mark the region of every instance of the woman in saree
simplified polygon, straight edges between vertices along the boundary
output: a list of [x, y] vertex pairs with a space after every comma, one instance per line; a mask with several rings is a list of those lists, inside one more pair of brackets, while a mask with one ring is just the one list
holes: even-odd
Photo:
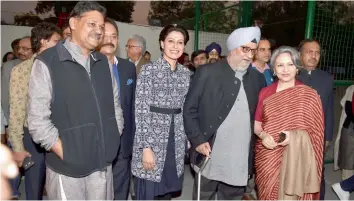
[[[271, 64], [278, 81], [267, 87], [262, 89], [260, 93], [255, 118], [255, 133], [258, 137], [255, 147], [255, 158], [256, 184], [258, 188], [258, 200], [295, 199], [308, 199], [310, 200], [319, 199], [319, 193], [322, 171], [324, 140], [324, 128], [322, 106], [320, 98], [316, 91], [311, 88], [304, 85], [295, 78], [301, 66], [298, 52], [293, 48], [285, 46], [276, 49], [271, 58]], [[284, 165], [283, 156], [292, 139], [296, 139], [298, 132], [295, 131], [305, 131], [310, 148], [309, 154], [314, 156], [312, 162], [314, 175], [310, 182], [315, 185], [311, 188], [316, 190], [312, 193], [304, 193], [300, 196], [290, 195], [282, 191], [281, 173], [282, 165]], [[280, 133], [285, 134], [285, 139], [280, 143]], [[296, 175], [291, 179], [297, 180]], [[297, 171], [295, 167], [293, 173]]]

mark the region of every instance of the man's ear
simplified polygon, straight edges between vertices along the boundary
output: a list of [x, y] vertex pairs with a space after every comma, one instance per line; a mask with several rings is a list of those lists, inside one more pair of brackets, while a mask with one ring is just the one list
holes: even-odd
[[72, 16], [69, 20], [69, 26], [71, 30], [75, 30], [77, 22], [77, 18], [73, 17]]

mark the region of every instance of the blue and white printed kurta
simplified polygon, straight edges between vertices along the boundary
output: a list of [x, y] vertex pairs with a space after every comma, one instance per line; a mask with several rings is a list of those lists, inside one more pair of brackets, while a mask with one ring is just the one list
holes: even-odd
[[[179, 108], [183, 109], [185, 98], [189, 88], [191, 74], [189, 69], [178, 63], [176, 69], [172, 71], [169, 63], [161, 56], [159, 59], [154, 62], [143, 65], [137, 81], [135, 105], [135, 115], [136, 129], [133, 148], [132, 163], [132, 174], [137, 177], [156, 182], [160, 182], [164, 166], [167, 148], [171, 120], [172, 115], [150, 112], [150, 106], [173, 109]], [[182, 111], [180, 114], [176, 114], [174, 122], [175, 126], [175, 156], [177, 173], [178, 177], [182, 175], [184, 170], [184, 160], [186, 148], [186, 135], [184, 129]], [[150, 147], [154, 153], [156, 167], [152, 170], [147, 171], [143, 169], [142, 159], [143, 149]]]

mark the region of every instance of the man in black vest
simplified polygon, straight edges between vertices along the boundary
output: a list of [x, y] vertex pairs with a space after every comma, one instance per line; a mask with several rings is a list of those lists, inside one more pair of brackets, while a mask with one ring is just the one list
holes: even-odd
[[127, 200], [128, 198], [131, 170], [130, 166], [135, 127], [134, 110], [134, 101], [136, 81], [136, 74], [135, 65], [129, 61], [115, 56], [118, 47], [119, 33], [117, 24], [111, 19], [107, 18], [105, 21], [105, 27], [104, 40], [100, 50], [101, 53], [107, 56], [112, 74], [113, 81], [118, 83], [118, 89], [115, 93], [119, 94], [119, 103], [123, 109], [124, 125], [124, 130], [121, 137], [121, 144], [119, 153], [113, 164], [114, 196], [114, 200]]
[[[301, 42], [299, 46], [300, 56], [302, 62], [303, 68], [300, 72], [297, 78], [302, 82], [307, 85], [315, 89], [320, 96], [324, 112], [325, 126], [325, 134], [324, 132], [325, 140], [325, 151], [328, 146], [331, 141], [332, 141], [334, 128], [334, 106], [333, 83], [333, 78], [331, 74], [322, 70], [317, 68], [318, 64], [320, 60], [321, 50], [320, 43], [316, 40], [310, 39], [306, 39]], [[324, 175], [322, 173], [322, 178], [320, 194], [320, 199], [324, 201], [325, 191], [325, 186]], [[324, 167], [322, 172], [324, 173]]]
[[104, 29], [104, 20], [107, 10], [96, 2], [84, 1], [76, 4], [70, 16], [69, 22], [72, 33], [71, 37], [51, 48], [41, 53], [34, 62], [30, 77], [28, 97], [28, 127], [34, 141], [47, 150], [46, 157], [46, 187], [48, 198], [52, 200], [113, 200], [113, 187], [112, 162], [116, 157], [119, 149], [120, 139], [117, 123], [119, 112], [118, 108], [114, 103], [117, 97], [113, 95], [112, 79], [107, 58], [100, 53], [94, 51], [102, 40]]

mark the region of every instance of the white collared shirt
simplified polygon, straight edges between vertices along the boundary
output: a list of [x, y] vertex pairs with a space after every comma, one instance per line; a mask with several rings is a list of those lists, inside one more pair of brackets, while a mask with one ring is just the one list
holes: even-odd
[[[116, 122], [117, 120], [118, 129], [121, 135], [122, 135], [124, 124], [123, 111], [121, 107], [121, 103], [119, 94], [119, 90], [120, 90], [115, 77], [113, 69], [113, 65], [109, 63], [111, 74], [112, 83], [114, 100], [115, 114]], [[118, 66], [118, 60], [115, 55], [114, 60], [114, 64]], [[118, 75], [119, 77], [119, 74]]]

